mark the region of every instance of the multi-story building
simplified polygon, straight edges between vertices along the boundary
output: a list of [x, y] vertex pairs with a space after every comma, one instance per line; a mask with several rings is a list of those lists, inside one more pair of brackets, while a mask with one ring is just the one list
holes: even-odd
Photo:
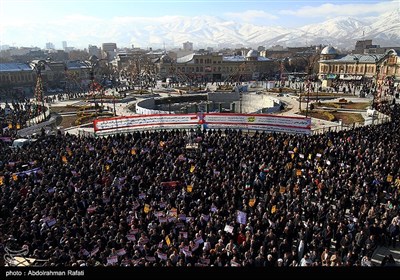
[[27, 63], [0, 63], [0, 88], [5, 89], [13, 88], [18, 87], [30, 87], [34, 85], [36, 77], [35, 73], [32, 67]]
[[101, 57], [101, 49], [94, 45], [89, 45], [88, 50], [89, 56], [92, 56]]
[[101, 58], [106, 59], [110, 62], [111, 60], [115, 59], [117, 52], [117, 44], [115, 43], [103, 43], [102, 46], [102, 50], [103, 54], [101, 57]]
[[258, 52], [254, 50], [250, 50], [245, 56], [239, 55], [226, 56], [216, 53], [193, 53], [177, 59], [176, 61], [167, 55], [164, 55], [156, 62], [159, 75], [163, 78], [174, 77], [178, 80], [189, 81], [209, 82], [214, 81], [241, 81], [258, 80], [268, 76], [272, 76], [276, 68], [276, 64], [273, 60], [259, 56]]
[[390, 80], [397, 84], [400, 82], [400, 60], [396, 50], [390, 50], [383, 54], [340, 54], [331, 46], [326, 46], [321, 52], [319, 64], [319, 73], [318, 75], [321, 80], [330, 80], [335, 79], [351, 81], [372, 80], [380, 82], [385, 82]]
[[53, 43], [49, 42], [47, 43], [46, 44], [46, 49], [55, 49], [55, 47]]
[[68, 46], [67, 45], [67, 41], [62, 41], [62, 48], [65, 52], [67, 50]]
[[193, 43], [188, 41], [186, 42], [184, 42], [183, 45], [183, 50], [186, 51], [193, 51]]

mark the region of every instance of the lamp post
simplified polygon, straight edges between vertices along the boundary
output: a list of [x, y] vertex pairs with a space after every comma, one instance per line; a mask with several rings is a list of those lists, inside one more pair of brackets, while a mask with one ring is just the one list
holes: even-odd
[[115, 90], [114, 89], [112, 90], [113, 96], [113, 106], [114, 116], [118, 115], [116, 113], [115, 98]]
[[306, 108], [306, 114], [305, 116], [307, 119], [308, 115], [309, 100], [310, 98], [310, 79], [308, 79], [307, 86], [307, 93]]
[[93, 96], [93, 100], [95, 108], [95, 115], [97, 118], [97, 109], [96, 94], [95, 81], [94, 72], [96, 67], [98, 66], [99, 60], [96, 56], [92, 55], [94, 56], [89, 57], [89, 61], [88, 62], [84, 62], [87, 67], [88, 65], [89, 71], [90, 82], [89, 87], [89, 92], [91, 92]]

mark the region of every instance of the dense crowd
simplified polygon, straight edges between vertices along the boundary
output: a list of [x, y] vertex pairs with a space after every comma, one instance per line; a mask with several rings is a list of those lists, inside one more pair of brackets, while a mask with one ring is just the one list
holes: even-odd
[[[235, 130], [173, 131], [138, 132], [96, 138], [67, 135], [42, 136], [24, 150], [2, 149], [0, 155], [0, 250], [3, 255], [7, 246], [28, 249], [28, 257], [42, 260], [45, 266], [162, 266], [171, 267], [194, 266], [292, 267], [303, 266], [372, 266], [371, 257], [377, 246], [395, 246], [399, 241], [400, 207], [400, 107], [394, 104], [391, 123], [311, 136], [293, 135], [259, 132], [247, 134]], [[388, 256], [382, 265], [393, 265], [393, 257]]]
[[28, 126], [28, 121], [34, 118], [43, 113], [42, 106], [35, 103], [28, 99], [24, 98], [24, 99], [15, 100], [15, 99], [10, 102], [6, 102], [4, 105], [0, 105], [0, 137], [15, 137], [18, 130], [24, 128]]

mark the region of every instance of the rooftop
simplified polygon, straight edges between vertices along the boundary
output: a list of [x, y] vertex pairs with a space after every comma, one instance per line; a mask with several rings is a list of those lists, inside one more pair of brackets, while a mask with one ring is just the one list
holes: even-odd
[[0, 72], [4, 72], [21, 71], [33, 71], [33, 69], [26, 63], [0, 63]]

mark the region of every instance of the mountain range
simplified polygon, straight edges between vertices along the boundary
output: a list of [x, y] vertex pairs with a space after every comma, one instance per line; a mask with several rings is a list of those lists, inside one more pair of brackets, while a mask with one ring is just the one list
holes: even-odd
[[182, 46], [182, 43], [188, 41], [193, 42], [195, 49], [209, 47], [234, 47], [241, 46], [257, 48], [259, 46], [270, 47], [274, 45], [281, 45], [285, 47], [319, 45], [329, 44], [342, 49], [354, 49], [355, 41], [365, 39], [372, 39], [373, 43], [385, 47], [400, 46], [400, 8], [376, 18], [335, 17], [321, 23], [302, 26], [294, 29], [272, 26], [260, 26], [247, 23], [240, 23], [232, 21], [227, 21], [220, 18], [211, 16], [193, 17], [174, 17], [162, 24], [148, 22], [131, 26], [110, 27], [110, 31], [118, 45], [161, 46]]

